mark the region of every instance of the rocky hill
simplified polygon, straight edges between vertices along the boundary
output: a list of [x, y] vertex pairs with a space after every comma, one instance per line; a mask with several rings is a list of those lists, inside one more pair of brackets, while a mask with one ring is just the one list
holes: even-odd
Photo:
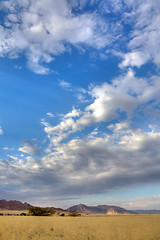
[[[34, 206], [26, 202], [22, 203], [21, 201], [13, 200], [8, 201], [4, 199], [3, 199], [1, 200], [0, 201], [0, 209], [7, 210], [11, 210], [22, 211], [27, 210], [31, 207], [32, 207]], [[57, 213], [61, 214], [62, 213], [66, 213], [68, 212], [62, 209], [63, 208], [48, 207], [48, 209], [52, 209], [53, 210]]]
[[24, 210], [28, 210], [29, 207], [31, 207], [33, 206], [26, 202], [24, 203], [20, 202], [22, 201], [12, 200], [8, 201], [4, 199], [3, 199], [1, 200], [0, 201], [0, 209], [11, 210], [17, 210], [21, 211]]
[[116, 206], [104, 205], [93, 206], [89, 206], [82, 204], [78, 204], [80, 205], [76, 205], [71, 207], [67, 209], [67, 211], [72, 212], [76, 212], [90, 214], [98, 214], [98, 213], [111, 215], [126, 214], [136, 214], [136, 212], [130, 211], [120, 207]]

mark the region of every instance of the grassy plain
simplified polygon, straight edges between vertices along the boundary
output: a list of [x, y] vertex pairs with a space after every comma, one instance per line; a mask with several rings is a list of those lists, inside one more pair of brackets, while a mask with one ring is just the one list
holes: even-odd
[[62, 239], [67, 240], [160, 240], [160, 215], [134, 215], [132, 216], [109, 216], [97, 217], [93, 216], [69, 217], [60, 217], [56, 216], [50, 217], [14, 216], [0, 216], [0, 240], [58, 240]]
[[0, 209], [0, 213], [5, 214], [3, 215], [12, 214], [10, 215], [19, 214], [20, 215], [22, 213], [26, 213], [27, 215], [28, 211], [26, 210], [21, 211], [15, 210], [6, 210]]

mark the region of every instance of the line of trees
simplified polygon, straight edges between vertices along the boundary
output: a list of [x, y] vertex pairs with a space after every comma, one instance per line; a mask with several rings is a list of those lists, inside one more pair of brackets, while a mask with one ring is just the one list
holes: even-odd
[[[46, 207], [47, 208], [37, 207], [33, 207], [35, 206], [28, 208], [28, 213], [23, 212], [19, 214], [13, 213], [0, 213], [0, 216], [7, 216], [5, 215], [10, 216], [51, 216], [55, 214], [56, 212], [56, 210], [52, 208]], [[67, 216], [76, 217], [81, 216], [81, 214], [77, 212], [63, 213], [65, 212], [59, 213], [60, 212], [56, 213], [60, 216]]]
[[19, 214], [17, 213], [0, 213], [0, 216], [27, 216], [27, 213], [23, 212]]

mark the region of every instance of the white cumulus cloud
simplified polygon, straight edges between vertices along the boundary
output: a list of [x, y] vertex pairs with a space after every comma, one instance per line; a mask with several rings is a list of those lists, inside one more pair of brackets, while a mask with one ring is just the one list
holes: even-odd
[[112, 80], [110, 84], [106, 82], [101, 85], [93, 86], [88, 92], [92, 97], [92, 103], [88, 104], [83, 111], [78, 110], [74, 108], [72, 111], [64, 115], [62, 120], [57, 126], [52, 126], [48, 123], [46, 121], [42, 121], [45, 127], [45, 132], [49, 135], [52, 140], [54, 144], [56, 144], [73, 133], [84, 130], [85, 128], [93, 125], [97, 123], [108, 122], [116, 119], [121, 116], [123, 112], [127, 114], [127, 118], [132, 119], [136, 110], [140, 107], [144, 106], [150, 101], [158, 103], [160, 99], [159, 95], [160, 89], [160, 82], [158, 76], [153, 76], [149, 78], [141, 78], [137, 77], [132, 69], [129, 69], [127, 73], [123, 74], [116, 78]]
[[126, 15], [127, 16], [126, 21], [130, 22], [130, 20], [133, 24], [133, 30], [131, 34], [130, 33], [130, 37], [128, 45], [128, 53], [124, 54], [123, 59], [124, 57], [124, 59], [120, 65], [120, 67], [133, 66], [140, 67], [144, 64], [150, 61], [157, 65], [159, 68], [160, 64], [160, 24], [159, 26], [160, 18], [160, 6], [159, 1], [155, 0], [149, 1], [150, 0], [144, 1], [139, 0], [141, 1], [125, 1], [131, 9], [131, 10], [130, 14]]
[[55, 1], [57, 0], [48, 0], [44, 2], [43, 0], [36, 1], [32, 0], [21, 1], [15, 0], [10, 0], [1, 2], [1, 11], [6, 9], [6, 12], [3, 25], [0, 26], [0, 53], [1, 57], [7, 56], [11, 58], [17, 58], [22, 52], [25, 53], [28, 61], [28, 67], [37, 74], [46, 74], [49, 72], [49, 68], [44, 65], [44, 63], [49, 63], [58, 55], [70, 50], [70, 46], [77, 47], [81, 45], [93, 47], [97, 49], [102, 48], [109, 44], [111, 41], [113, 33], [108, 32], [108, 26], [99, 15], [94, 12], [77, 14], [76, 15], [72, 13], [72, 5], [65, 0]]

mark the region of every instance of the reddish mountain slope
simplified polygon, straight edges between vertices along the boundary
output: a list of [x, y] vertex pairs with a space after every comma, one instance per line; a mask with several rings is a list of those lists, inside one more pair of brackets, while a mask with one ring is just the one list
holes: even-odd
[[22, 201], [12, 200], [8, 201], [4, 199], [3, 199], [1, 200], [0, 201], [0, 209], [13, 210], [21, 210], [19, 211], [24, 210], [28, 210], [29, 207], [31, 207], [33, 206], [29, 204], [25, 202], [25, 203], [20, 202]]

